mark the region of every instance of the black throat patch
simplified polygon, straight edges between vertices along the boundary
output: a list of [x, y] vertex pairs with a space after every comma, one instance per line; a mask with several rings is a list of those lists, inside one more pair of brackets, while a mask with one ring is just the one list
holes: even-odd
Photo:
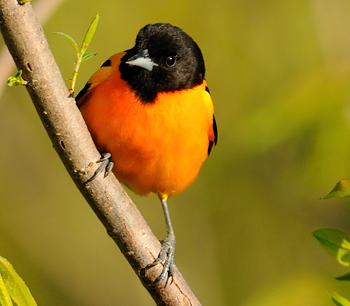
[[[136, 40], [135, 46], [127, 51], [121, 60], [119, 68], [122, 77], [131, 87], [142, 103], [151, 103], [155, 101], [158, 93], [163, 92], [168, 92], [191, 88], [202, 83], [205, 76], [205, 67], [203, 57], [200, 49], [193, 39], [180, 29], [169, 24], [159, 23], [157, 24], [147, 25], [139, 31]], [[138, 54], [142, 54], [143, 50], [147, 50], [147, 55], [154, 64], [151, 70], [145, 68], [137, 65], [130, 65], [126, 63], [130, 58]]]

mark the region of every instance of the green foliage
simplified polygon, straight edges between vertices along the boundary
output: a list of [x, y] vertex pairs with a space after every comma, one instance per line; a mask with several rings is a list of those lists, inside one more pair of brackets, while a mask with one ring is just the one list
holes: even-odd
[[28, 288], [20, 276], [16, 272], [13, 267], [7, 259], [0, 257], [0, 304], [3, 306], [13, 306], [13, 301], [16, 305], [25, 306], [35, 306], [37, 305]]
[[331, 294], [331, 300], [336, 304], [334, 305], [341, 306], [350, 306], [350, 301], [343, 297], [337, 293], [335, 293], [335, 292]]
[[99, 14], [97, 13], [95, 17], [91, 23], [86, 33], [82, 43], [80, 52], [83, 54], [86, 52], [95, 34], [99, 21]]
[[323, 197], [323, 199], [336, 198], [345, 198], [350, 196], [350, 180], [347, 180], [343, 179], [345, 180], [340, 180], [335, 186], [327, 195]]
[[348, 234], [336, 229], [320, 229], [315, 231], [314, 231], [313, 235], [326, 249], [336, 257], [338, 263], [346, 267], [350, 267], [350, 237]]
[[28, 83], [27, 81], [23, 79], [22, 74], [22, 70], [18, 70], [14, 76], [10, 76], [7, 80], [7, 85], [10, 87], [21, 85], [26, 85]]
[[73, 37], [66, 33], [62, 32], [54, 32], [57, 34], [62, 36], [66, 38], [73, 47], [78, 54], [79, 52], [79, 48], [78, 44]]
[[1, 274], [0, 275], [0, 301], [1, 305], [7, 306], [11, 306], [13, 305], [12, 301], [5, 284]]
[[86, 60], [90, 59], [92, 57], [97, 54], [87, 50], [91, 43], [96, 31], [99, 21], [100, 17], [98, 12], [90, 24], [87, 30], [80, 48], [78, 44], [73, 37], [68, 34], [61, 32], [55, 32], [58, 34], [66, 38], [73, 47], [75, 49], [76, 53], [75, 65], [71, 81], [69, 90], [71, 95], [73, 96], [75, 91], [76, 82], [81, 63]]
[[[337, 262], [341, 265], [346, 267], [350, 267], [350, 235], [344, 232], [337, 229], [320, 229], [313, 232], [314, 237], [332, 254], [336, 257]], [[335, 198], [344, 198], [350, 196], [350, 180], [340, 180], [331, 191], [331, 192], [324, 197], [324, 199]], [[350, 301], [336, 293], [331, 294], [331, 300], [338, 306], [350, 306]], [[336, 280], [343, 281], [350, 281], [350, 273], [347, 273], [341, 276], [337, 277], [336, 276]]]
[[350, 273], [347, 273], [338, 277], [336, 277], [336, 280], [343, 281], [350, 281]]
[[30, 2], [32, 0], [18, 0], [18, 4], [23, 5]]
[[82, 56], [82, 60], [84, 61], [87, 60], [96, 55], [97, 54], [90, 51], [89, 52], [88, 50], [84, 52]]

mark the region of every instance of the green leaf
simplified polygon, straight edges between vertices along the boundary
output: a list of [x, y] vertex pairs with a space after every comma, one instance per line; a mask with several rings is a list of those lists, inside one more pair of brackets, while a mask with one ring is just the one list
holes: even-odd
[[91, 23], [85, 35], [81, 48], [81, 53], [84, 54], [91, 42], [95, 34], [99, 21], [100, 17], [98, 13], [97, 13], [95, 17]]
[[55, 32], [55, 33], [64, 37], [68, 40], [78, 54], [79, 51], [79, 47], [78, 44], [73, 37], [68, 34], [67, 34], [63, 32]]
[[341, 276], [336, 277], [336, 280], [343, 281], [350, 281], [350, 273], [347, 273]]
[[347, 299], [338, 294], [338, 293], [335, 292], [331, 294], [331, 300], [338, 306], [350, 306], [350, 301]]
[[14, 76], [10, 76], [7, 80], [7, 85], [10, 87], [21, 85], [26, 85], [28, 82], [23, 79], [22, 76], [22, 70], [18, 70]]
[[13, 304], [10, 296], [6, 287], [3, 279], [1, 273], [0, 274], [0, 305], [5, 306], [13, 306]]
[[96, 56], [96, 53], [92, 52], [87, 50], [87, 52], [86, 50], [82, 56], [82, 60], [86, 61], [87, 60], [94, 56]]
[[21, 5], [23, 5], [30, 2], [32, 0], [18, 0], [18, 3]]
[[0, 256], [0, 273], [2, 276], [4, 283], [11, 298], [16, 305], [25, 306], [37, 306], [37, 305], [28, 288], [20, 276], [16, 272], [10, 262], [4, 258]]
[[323, 199], [336, 198], [343, 198], [350, 197], [350, 180], [347, 180], [343, 179], [345, 180], [340, 180], [335, 186], [327, 195], [323, 197]]
[[349, 268], [350, 264], [350, 237], [348, 234], [336, 229], [320, 229], [313, 232], [314, 237], [332, 254], [336, 256], [338, 263]]

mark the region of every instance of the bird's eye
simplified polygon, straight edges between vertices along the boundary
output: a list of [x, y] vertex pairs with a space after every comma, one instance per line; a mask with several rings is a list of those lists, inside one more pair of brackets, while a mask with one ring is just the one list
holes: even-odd
[[176, 56], [168, 56], [166, 59], [166, 65], [169, 67], [171, 67], [175, 65], [176, 61]]

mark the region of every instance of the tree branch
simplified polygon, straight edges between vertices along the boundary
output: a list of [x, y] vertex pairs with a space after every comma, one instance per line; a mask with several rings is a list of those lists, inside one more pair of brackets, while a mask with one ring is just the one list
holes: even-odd
[[[55, 11], [61, 4], [65, 0], [37, 0], [33, 6], [35, 11], [38, 18], [42, 24], [46, 22]], [[0, 53], [0, 68], [1, 66], [0, 75], [0, 95], [1, 95], [6, 85], [6, 81], [8, 77], [14, 69], [14, 63], [12, 58], [6, 46], [4, 46]]]
[[[28, 82], [27, 89], [43, 124], [45, 127], [54, 147], [77, 186], [105, 227], [108, 233], [118, 246], [144, 285], [150, 293], [158, 305], [201, 305], [181, 275], [176, 268], [172, 284], [155, 286], [151, 284], [161, 272], [160, 265], [151, 269], [144, 276], [140, 276], [140, 269], [153, 261], [160, 250], [160, 244], [135, 206], [114, 176], [110, 175], [106, 178], [99, 176], [87, 186], [84, 183], [91, 174], [95, 167], [90, 166], [91, 162], [99, 159], [100, 155], [95, 146], [73, 98], [69, 98], [69, 93], [55, 61], [50, 50], [42, 29], [34, 13], [30, 4], [19, 5], [16, 0], [0, 0], [0, 20], [1, 32], [18, 68], [23, 70], [23, 78]], [[88, 174], [80, 171], [86, 167]]]

